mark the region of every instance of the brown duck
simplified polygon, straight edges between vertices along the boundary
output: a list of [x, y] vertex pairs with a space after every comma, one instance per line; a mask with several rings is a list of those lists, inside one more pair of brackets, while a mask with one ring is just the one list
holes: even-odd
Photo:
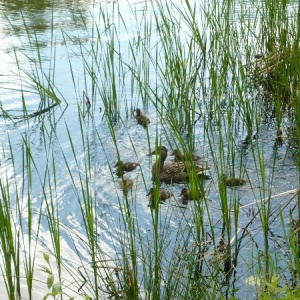
[[124, 162], [121, 160], [119, 161], [118, 161], [114, 167], [115, 168], [117, 168], [117, 174], [120, 175], [125, 173], [123, 172], [128, 172], [133, 171], [136, 167], [140, 165], [139, 163], [131, 162]]
[[247, 183], [247, 180], [239, 178], [227, 178], [227, 177], [224, 173], [221, 178], [221, 179], [226, 186], [232, 187], [237, 186], [241, 186]]
[[202, 159], [202, 157], [201, 156], [190, 153], [186, 154], [182, 154], [179, 149], [174, 149], [171, 155], [171, 156], [175, 156], [174, 159], [174, 160], [178, 162], [179, 161], [198, 161]]
[[[189, 181], [189, 177], [194, 175], [199, 177], [203, 179], [209, 179], [209, 177], [205, 175], [205, 171], [209, 169], [208, 168], [195, 164], [191, 164], [188, 162], [171, 162], [166, 164], [164, 163], [167, 157], [167, 148], [163, 146], [158, 146], [156, 150], [150, 153], [149, 155], [157, 154], [157, 158], [155, 162], [152, 167], [152, 179], [167, 183], [177, 183]], [[191, 171], [194, 169], [194, 172]]]
[[[169, 198], [170, 198], [172, 194], [169, 192], [163, 189], [159, 189], [158, 194], [158, 198], [156, 199], [160, 202], [158, 203], [163, 203], [165, 201]], [[150, 205], [152, 208], [155, 207], [154, 199], [155, 193], [154, 188], [151, 188], [148, 193], [147, 196], [149, 196]]]
[[142, 113], [140, 109], [138, 107], [134, 112], [136, 113], [135, 118], [139, 124], [145, 127], [150, 123], [150, 119], [144, 115]]
[[192, 191], [189, 189], [185, 187], [186, 188], [183, 188], [180, 195], [178, 196], [181, 197], [183, 201], [191, 200], [197, 200], [204, 197], [203, 193], [199, 190]]

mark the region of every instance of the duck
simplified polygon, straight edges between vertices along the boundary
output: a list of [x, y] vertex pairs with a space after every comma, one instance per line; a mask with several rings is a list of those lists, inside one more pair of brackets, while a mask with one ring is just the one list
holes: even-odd
[[150, 123], [150, 119], [144, 115], [142, 113], [140, 109], [138, 108], [133, 111], [136, 113], [135, 118], [137, 120], [138, 124], [143, 125], [141, 126], [148, 127], [146, 126]]
[[119, 185], [122, 190], [126, 191], [132, 189], [133, 185], [133, 181], [130, 179], [124, 177], [123, 179], [119, 181]]
[[[172, 162], [165, 164], [165, 161], [167, 157], [168, 151], [165, 146], [159, 146], [153, 151], [149, 155], [157, 154], [157, 158], [155, 162], [152, 166], [152, 179], [167, 183], [180, 183], [184, 182], [189, 181], [191, 175], [196, 174], [199, 178], [204, 179], [209, 179], [209, 176], [205, 175], [205, 171], [209, 169], [209, 168], [187, 162]], [[194, 168], [195, 172], [189, 174], [188, 170], [192, 171]]]
[[185, 187], [181, 190], [181, 194], [178, 196], [181, 197], [183, 201], [192, 200], [199, 200], [199, 199], [204, 197], [204, 193], [199, 190], [195, 190], [195, 191], [188, 189], [190, 188]]
[[180, 150], [176, 149], [174, 149], [171, 155], [171, 156], [175, 156], [174, 161], [198, 161], [202, 159], [202, 157], [201, 156], [190, 153], [184, 154], [181, 153]]
[[125, 173], [123, 172], [129, 172], [134, 170], [138, 166], [140, 166], [140, 164], [135, 162], [124, 162], [121, 160], [119, 160], [114, 167], [115, 168], [117, 168], [117, 174], [119, 174], [120, 175]]
[[[163, 189], [159, 189], [158, 194], [158, 198], [156, 199], [160, 202], [158, 203], [162, 203], [164, 202], [171, 197], [172, 194], [169, 192]], [[155, 192], [154, 188], [151, 188], [148, 193], [147, 196], [149, 196], [150, 205], [152, 208], [155, 207], [154, 199], [155, 193]]]
[[231, 187], [237, 186], [241, 186], [247, 183], [247, 180], [239, 178], [231, 177], [233, 178], [227, 178], [227, 177], [224, 173], [221, 177], [221, 179], [226, 186]]

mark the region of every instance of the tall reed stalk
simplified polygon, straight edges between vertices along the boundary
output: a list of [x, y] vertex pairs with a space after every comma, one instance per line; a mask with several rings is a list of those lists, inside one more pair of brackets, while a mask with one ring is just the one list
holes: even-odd
[[[226, 299], [240, 297], [239, 290], [245, 290], [245, 276], [259, 277], [265, 285], [257, 288], [258, 292], [269, 293], [269, 285], [280, 268], [274, 263], [280, 259], [277, 251], [273, 254], [270, 239], [275, 206], [273, 202], [274, 184], [278, 170], [279, 147], [274, 142], [272, 156], [267, 158], [266, 141], [260, 137], [267, 122], [268, 106], [264, 100], [262, 87], [253, 86], [246, 67], [258, 51], [267, 56], [278, 50], [282, 53], [290, 50], [289, 66], [278, 64], [275, 73], [284, 77], [272, 95], [272, 123], [277, 132], [282, 126], [288, 106], [293, 113], [295, 134], [300, 142], [300, 127], [298, 85], [299, 31], [296, 21], [287, 18], [289, 1], [267, 1], [243, 7], [236, 0], [195, 3], [187, 0], [180, 4], [157, 1], [143, 4], [127, 4], [132, 24], [128, 25], [128, 16], [123, 15], [121, 2], [99, 6], [98, 14], [90, 27], [81, 13], [80, 17], [90, 42], [79, 41], [78, 48], [66, 49], [82, 59], [82, 74], [77, 78], [77, 68], [70, 55], [68, 59], [71, 85], [77, 97], [76, 115], [70, 124], [52, 111], [52, 105], [62, 105], [63, 96], [54, 77], [57, 63], [54, 28], [51, 29], [51, 70], [46, 71], [38, 43], [39, 35], [32, 33], [23, 19], [35, 61], [26, 52], [31, 68], [23, 67], [16, 48], [15, 55], [22, 100], [24, 125], [32, 126], [26, 104], [27, 88], [35, 92], [42, 99], [35, 124], [41, 129], [41, 140], [45, 160], [40, 168], [32, 141], [25, 130], [22, 136], [22, 161], [20, 167], [13, 144], [9, 142], [11, 161], [15, 182], [7, 175], [0, 180], [1, 199], [0, 206], [0, 244], [2, 255], [1, 270], [9, 299], [21, 298], [21, 269], [25, 270], [28, 298], [33, 300], [38, 246], [46, 221], [52, 244], [49, 250], [55, 258], [55, 268], [60, 289], [55, 288], [52, 268], [42, 268], [48, 275], [46, 285], [52, 297], [68, 295], [69, 287], [64, 282], [64, 271], [67, 267], [63, 255], [64, 239], [73, 241], [74, 250], [78, 255], [78, 268], [72, 284], [83, 297], [122, 299]], [[187, 183], [164, 187], [175, 193], [167, 205], [159, 203], [160, 182], [151, 178], [151, 165], [158, 155], [147, 161], [142, 152], [153, 151], [159, 144], [171, 149], [179, 148], [185, 155], [195, 151], [200, 152], [208, 162], [211, 180], [206, 181], [198, 177], [191, 161], [185, 167], [190, 179]], [[112, 157], [119, 162], [125, 156], [123, 138], [129, 146], [133, 157], [140, 163], [132, 190], [121, 189], [119, 185], [128, 175], [116, 175], [111, 164]], [[69, 182], [68, 187], [74, 194], [81, 229], [68, 229], [60, 207], [61, 173]], [[203, 197], [190, 202], [185, 207], [178, 195], [183, 186], [202, 193]], [[133, 109], [140, 107], [152, 116], [147, 128], [138, 127], [133, 117]], [[296, 271], [299, 277], [298, 241], [291, 232], [290, 245], [293, 253], [284, 264], [291, 269], [291, 259], [296, 262]], [[247, 188], [229, 188], [223, 176], [247, 178]], [[252, 219], [246, 221], [242, 203], [249, 200], [249, 194], [256, 198], [250, 214]], [[102, 248], [101, 232], [110, 241], [115, 254], [109, 256]], [[146, 192], [149, 186], [154, 187], [153, 204], [145, 210]], [[279, 214], [284, 236], [288, 236], [284, 222], [287, 212], [282, 209]], [[287, 86], [291, 86], [290, 102], [283, 104], [282, 95], [286, 95]], [[73, 39], [70, 35], [63, 31], [62, 40], [66, 45]], [[104, 208], [99, 195], [105, 195], [108, 205]], [[139, 217], [141, 212], [150, 218], [144, 221]], [[22, 179], [21, 189], [16, 179], [19, 174]], [[300, 197], [297, 201], [298, 215], [300, 219]], [[55, 149], [50, 142], [53, 138], [58, 142]], [[37, 197], [41, 207], [34, 207]], [[252, 248], [256, 252], [247, 260]], [[251, 232], [254, 221], [256, 234]], [[65, 137], [61, 140], [61, 131], [65, 131]], [[128, 128], [137, 127], [133, 134]], [[106, 184], [111, 192], [105, 194]], [[128, 41], [124, 47], [124, 35]], [[296, 166], [300, 166], [297, 154]], [[82, 257], [81, 251], [89, 256]], [[8, 115], [3, 107], [3, 115]]]

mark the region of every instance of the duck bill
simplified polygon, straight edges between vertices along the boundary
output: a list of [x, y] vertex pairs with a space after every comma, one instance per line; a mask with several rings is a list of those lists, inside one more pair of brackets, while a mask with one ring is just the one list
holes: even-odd
[[156, 152], [155, 150], [150, 153], [145, 156], [151, 156], [157, 153]]
[[146, 155], [148, 156], [155, 155], [160, 156], [158, 155], [163, 155], [167, 156], [167, 150], [164, 146], [161, 150], [161, 148], [159, 148]]

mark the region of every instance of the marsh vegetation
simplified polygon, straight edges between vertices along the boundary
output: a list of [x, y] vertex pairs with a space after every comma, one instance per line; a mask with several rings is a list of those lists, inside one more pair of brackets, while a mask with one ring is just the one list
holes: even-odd
[[9, 299], [116, 299], [296, 299], [299, 295], [300, 264], [299, 259], [300, 228], [299, 167], [300, 116], [299, 95], [299, 25], [300, 7], [297, 1], [179, 1], [59, 1], [56, 7], [51, 1], [0, 1], [3, 42], [3, 67], [0, 74], [1, 125], [0, 222], [1, 289]]

